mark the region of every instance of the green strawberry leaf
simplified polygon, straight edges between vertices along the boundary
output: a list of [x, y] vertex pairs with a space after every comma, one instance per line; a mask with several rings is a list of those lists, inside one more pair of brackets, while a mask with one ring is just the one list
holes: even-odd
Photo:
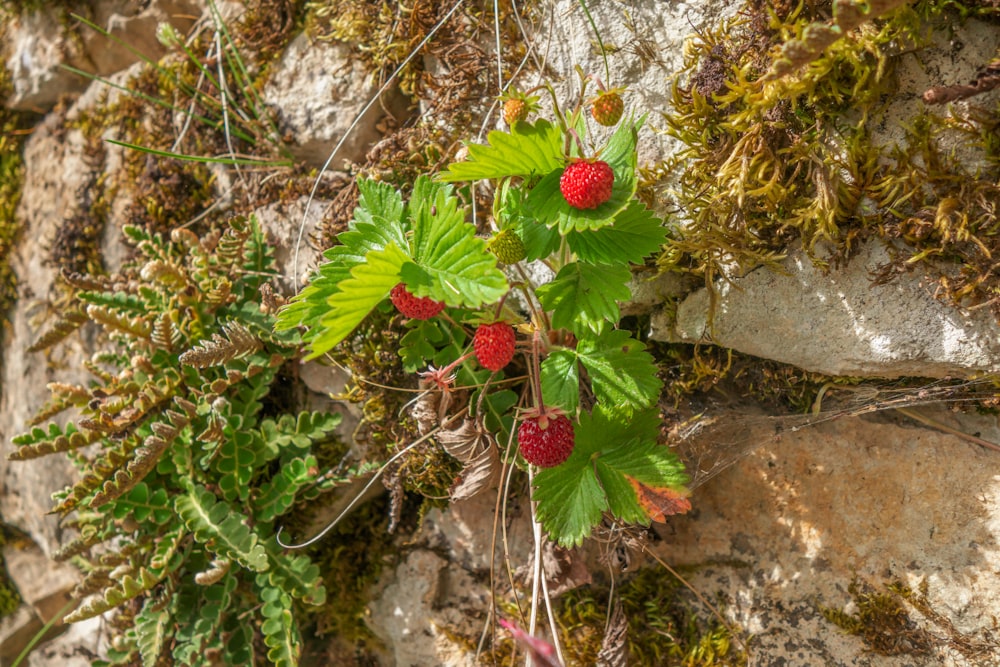
[[666, 240], [667, 232], [661, 221], [639, 201], [633, 199], [624, 211], [620, 212], [615, 218], [613, 224], [596, 230], [580, 231], [572, 231], [566, 236], [569, 247], [581, 261], [595, 264], [600, 263], [610, 264], [625, 263], [641, 264], [645, 257], [657, 251]]
[[636, 152], [637, 132], [643, 121], [636, 123], [622, 123], [602, 152], [600, 158], [609, 164], [615, 176], [610, 199], [596, 208], [583, 210], [574, 208], [567, 203], [560, 190], [559, 183], [565, 164], [558, 169], [547, 173], [532, 189], [527, 198], [526, 205], [531, 216], [547, 226], [557, 226], [561, 234], [565, 235], [574, 230], [578, 231], [593, 230], [612, 224], [616, 215], [626, 207], [632, 199], [637, 187], [636, 170], [637, 157]]
[[579, 370], [576, 353], [569, 349], [559, 349], [550, 354], [541, 364], [540, 373], [540, 378], [543, 400], [546, 406], [560, 407], [569, 414], [575, 413], [579, 404]]
[[555, 227], [550, 228], [531, 219], [525, 217], [520, 223], [516, 230], [520, 235], [525, 246], [526, 255], [525, 260], [532, 261], [547, 257], [558, 249], [561, 237], [558, 231]]
[[[481, 414], [483, 414], [486, 428], [494, 437], [502, 452], [509, 440], [513, 424], [513, 418], [511, 410], [518, 400], [518, 396], [515, 392], [505, 389], [489, 391], [483, 397]], [[470, 405], [479, 406], [480, 393], [476, 392], [470, 399]]]
[[468, 144], [469, 155], [466, 161], [453, 163], [437, 177], [445, 182], [499, 179], [511, 176], [529, 177], [548, 173], [564, 165], [562, 130], [545, 120], [539, 120], [534, 124], [517, 122], [510, 132], [491, 131], [487, 138], [489, 145]]
[[327, 299], [328, 313], [319, 323], [320, 330], [310, 341], [311, 352], [306, 356], [307, 360], [320, 356], [345, 339], [378, 304], [387, 297], [392, 288], [399, 282], [400, 270], [408, 260], [408, 256], [393, 243], [380, 250], [369, 252], [364, 263], [355, 266], [351, 271], [351, 277], [339, 283], [340, 290]]
[[[368, 252], [382, 249], [392, 242], [400, 248], [407, 248], [406, 235], [408, 228], [403, 218], [402, 196], [388, 184], [369, 180], [363, 179], [358, 181], [360, 197], [348, 230], [338, 236], [339, 245], [329, 249], [324, 253], [325, 261], [310, 278], [309, 284], [279, 311], [276, 320], [275, 331], [285, 331], [300, 326], [315, 327], [328, 310], [328, 299], [340, 290], [339, 284], [350, 276], [351, 269], [364, 262]], [[308, 338], [320, 332], [312, 330], [304, 337]]]
[[408, 323], [409, 329], [400, 341], [399, 352], [403, 362], [404, 370], [409, 373], [414, 373], [426, 367], [429, 360], [433, 359], [438, 352], [438, 348], [446, 342], [446, 336], [439, 326], [441, 319], [433, 318], [429, 320], [412, 320]]
[[533, 497], [538, 503], [537, 515], [548, 535], [563, 547], [579, 546], [600, 521], [604, 511], [608, 509], [608, 501], [594, 470], [587, 460], [573, 462], [577, 450], [581, 447], [578, 441], [570, 460], [558, 466], [541, 471], [536, 477]]
[[582, 413], [575, 429], [575, 448], [568, 460], [559, 466], [541, 471], [535, 476], [533, 498], [538, 503], [537, 511], [539, 519], [551, 538], [564, 547], [579, 545], [600, 521], [602, 512], [609, 510], [618, 519], [648, 525], [650, 517], [639, 501], [628, 478], [633, 478], [655, 487], [678, 489], [688, 480], [683, 465], [669, 448], [657, 442], [660, 421], [657, 410], [650, 409], [627, 418], [598, 403], [592, 414]]
[[609, 330], [597, 338], [581, 338], [577, 347], [576, 354], [587, 371], [598, 402], [613, 406], [625, 415], [653, 406], [658, 398], [663, 384], [657, 376], [657, 368], [651, 355], [646, 352], [642, 343], [632, 338], [628, 332], [620, 330]]
[[626, 265], [596, 265], [573, 262], [563, 267], [552, 282], [537, 288], [536, 293], [543, 307], [552, 312], [552, 327], [567, 328], [579, 337], [598, 334], [606, 328], [609, 323], [614, 324], [620, 320], [620, 311], [616, 301], [626, 301], [632, 296], [628, 284], [632, 275]]
[[431, 297], [453, 307], [476, 308], [501, 298], [508, 288], [505, 276], [496, 266], [496, 257], [486, 249], [485, 241], [477, 237], [475, 227], [464, 221], [464, 214], [458, 207], [458, 199], [452, 195], [450, 186], [433, 183], [422, 177], [417, 183], [409, 207], [413, 216], [413, 229], [411, 261], [404, 264], [400, 273], [409, 290], [418, 297]]

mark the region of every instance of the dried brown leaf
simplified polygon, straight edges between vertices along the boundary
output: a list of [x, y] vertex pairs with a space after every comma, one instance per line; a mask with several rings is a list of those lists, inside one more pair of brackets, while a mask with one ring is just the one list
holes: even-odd
[[465, 500], [494, 485], [499, 478], [500, 466], [499, 454], [491, 436], [479, 429], [473, 420], [465, 419], [456, 429], [441, 429], [437, 435], [437, 440], [447, 452], [463, 463], [463, 468], [457, 476], [449, 493], [453, 501]]

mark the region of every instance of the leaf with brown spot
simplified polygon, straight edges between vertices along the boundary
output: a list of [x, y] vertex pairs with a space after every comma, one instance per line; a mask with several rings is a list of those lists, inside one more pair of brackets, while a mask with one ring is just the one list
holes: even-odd
[[646, 485], [632, 477], [625, 475], [635, 491], [640, 505], [646, 512], [651, 520], [657, 522], [665, 522], [667, 516], [687, 513], [692, 507], [687, 497], [689, 493], [686, 488], [675, 489], [667, 487], [653, 487]]

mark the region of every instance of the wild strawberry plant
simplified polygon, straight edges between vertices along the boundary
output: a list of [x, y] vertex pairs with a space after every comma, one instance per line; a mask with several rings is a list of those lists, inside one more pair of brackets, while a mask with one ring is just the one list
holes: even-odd
[[[630, 298], [631, 267], [659, 249], [666, 236], [661, 221], [636, 198], [636, 141], [642, 120], [625, 119], [597, 151], [588, 146], [582, 104], [568, 115], [555, 110], [555, 122], [515, 120], [508, 131], [491, 131], [486, 145], [469, 144], [467, 159], [453, 164], [435, 180], [422, 175], [414, 184], [409, 199], [385, 183], [362, 179], [354, 218], [308, 285], [277, 317], [279, 331], [303, 326], [311, 357], [321, 356], [346, 339], [373, 310], [394, 307], [410, 320], [399, 353], [408, 372], [424, 371], [425, 388], [448, 393], [451, 416], [464, 416], [491, 448], [517, 437], [521, 464], [538, 465], [533, 491], [538, 517], [551, 538], [565, 546], [580, 544], [606, 514], [621, 521], [646, 524], [687, 508], [684, 467], [659, 438], [658, 398], [662, 387], [654, 360], [632, 333], [619, 327], [619, 303]], [[452, 183], [487, 180], [495, 185], [490, 239], [482, 238]], [[452, 417], [440, 415], [442, 430]], [[546, 280], [531, 277], [549, 271]]]

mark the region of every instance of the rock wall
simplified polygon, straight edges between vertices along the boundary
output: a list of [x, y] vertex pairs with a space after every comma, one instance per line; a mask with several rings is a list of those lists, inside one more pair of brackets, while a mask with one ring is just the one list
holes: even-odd
[[[939, 386], [929, 380], [924, 395], [914, 392], [908, 413], [891, 412], [892, 400], [872, 395], [851, 409], [806, 418], [770, 417], [752, 409], [708, 402], [703, 411], [716, 425], [686, 441], [696, 480], [690, 513], [656, 527], [648, 551], [689, 573], [689, 582], [708, 597], [722, 599], [722, 613], [748, 647], [749, 665], [1000, 665], [996, 619], [1000, 614], [1000, 590], [995, 577], [1000, 557], [1000, 487], [997, 418], [926, 406]], [[858, 378], [968, 378], [1000, 371], [1000, 327], [988, 309], [963, 310], [934, 297], [935, 275], [920, 269], [884, 285], [874, 285], [870, 274], [886, 260], [886, 245], [871, 241], [843, 264], [821, 270], [805, 253], [794, 251], [776, 267], [722, 277], [709, 290], [688, 279], [647, 280], [638, 273], [631, 313], [651, 317], [651, 338], [682, 344], [713, 344], [817, 373]], [[104, 84], [66, 72], [63, 63], [106, 77], [133, 65], [136, 55], [86, 31], [83, 40], [74, 39], [52, 13], [36, 12], [9, 23], [6, 59], [14, 81], [7, 107], [48, 112], [24, 145], [26, 168], [19, 216], [25, 231], [11, 261], [19, 278], [19, 297], [4, 335], [0, 409], [1, 452], [43, 402], [47, 382], [82, 380], [81, 364], [95, 349], [88, 329], [47, 355], [28, 353], [52, 305], [55, 271], [46, 260], [48, 245], [79, 202], [80, 192], [96, 175], [79, 131], [67, 131], [63, 120], [95, 103]], [[384, 665], [473, 665], [477, 640], [489, 627], [490, 573], [505, 556], [525, 589], [535, 546], [525, 498], [512, 494], [506, 550], [494, 541], [495, 497], [488, 494], [428, 513], [374, 588], [365, 622], [384, 645]], [[386, 115], [404, 119], [407, 99], [395, 89], [349, 127], [378, 88], [346, 45], [314, 43], [301, 34], [282, 51], [263, 90], [296, 159], [318, 167], [337, 149], [332, 169], [360, 160], [382, 135]], [[663, 136], [660, 112], [669, 106], [669, 79], [681, 64], [686, 36], [713, 27], [736, 9], [724, 2], [607, 3], [588, 3], [605, 43], [616, 47], [608, 59], [617, 83], [628, 84], [632, 109], [651, 113], [642, 134], [640, 162], [653, 163], [671, 155], [678, 145]], [[61, 608], [76, 575], [45, 560], [70, 537], [48, 512], [51, 492], [72, 480], [72, 465], [54, 458], [14, 464], [0, 458], [0, 512], [6, 522], [25, 532], [38, 547], [4, 553], [26, 605], [0, 626], [0, 665]], [[603, 73], [586, 15], [574, 0], [555, 0], [539, 9], [527, 36], [548, 77], [567, 90], [575, 67]], [[162, 21], [188, 31], [205, 8], [194, 2], [115, 3], [97, 2], [89, 18], [151, 58], [163, 55], [154, 33]], [[305, 196], [258, 211], [275, 242], [290, 291], [318, 259], [305, 240], [334, 203]], [[940, 49], [921, 52], [920, 65], [945, 80], [967, 80], [972, 64], [988, 61], [1000, 43], [996, 24], [973, 23], [951, 29]], [[874, 654], [872, 636], [846, 633], [828, 618], [852, 618], [887, 585], [906, 591], [886, 627], [898, 656]], [[98, 627], [80, 626], [31, 656], [31, 665], [63, 665], [101, 651]], [[550, 569], [552, 589], [584, 584], [603, 573], [597, 544], [575, 554], [546, 555], [565, 562]], [[341, 382], [314, 365], [303, 371], [304, 382], [329, 394]], [[108, 258], [124, 256], [114, 223], [101, 243]], [[61, 95], [84, 93], [68, 111], [50, 111]], [[925, 84], [917, 81], [899, 95], [908, 105]], [[630, 570], [652, 563], [648, 555], [635, 553]]]

